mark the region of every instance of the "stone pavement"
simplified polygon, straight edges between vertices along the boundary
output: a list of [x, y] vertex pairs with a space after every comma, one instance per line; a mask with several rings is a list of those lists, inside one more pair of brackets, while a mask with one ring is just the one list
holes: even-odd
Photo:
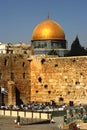
[[47, 121], [48, 122], [44, 121], [40, 121], [35, 119], [34, 121], [33, 119], [33, 124], [31, 123], [32, 121], [32, 118], [31, 120], [29, 119], [29, 121], [31, 121], [29, 124], [28, 121], [28, 120], [26, 120], [22, 119], [24, 120], [20, 120], [25, 122], [21, 122], [21, 124], [18, 128], [14, 122], [15, 118], [11, 117], [6, 117], [0, 116], [0, 130], [17, 130], [15, 129], [20, 130], [58, 130], [58, 127], [56, 123], [51, 123]]
[[0, 125], [0, 130], [17, 130], [15, 129], [20, 130], [58, 130], [58, 127], [54, 125], [56, 124], [34, 124], [36, 125], [32, 125], [22, 126], [18, 127], [18, 128], [13, 125], [8, 126], [10, 125], [6, 126], [8, 125]]
[[[48, 122], [44, 121], [46, 122], [42, 121], [40, 123], [40, 120], [35, 120], [37, 119], [33, 120], [33, 125], [32, 122], [31, 124], [32, 121], [32, 118], [31, 120], [30, 119], [28, 120], [24, 120], [24, 119], [20, 121], [24, 121], [20, 123], [22, 124], [18, 127], [17, 128], [14, 122], [15, 118], [11, 117], [6, 117], [0, 116], [0, 130], [58, 130], [59, 123], [58, 125], [59, 121], [61, 124], [62, 118], [60, 118], [56, 119], [56, 122], [55, 123], [51, 123], [47, 121]], [[81, 123], [80, 126], [81, 126], [81, 130], [87, 130], [87, 123]], [[30, 123], [27, 122], [30, 121]]]

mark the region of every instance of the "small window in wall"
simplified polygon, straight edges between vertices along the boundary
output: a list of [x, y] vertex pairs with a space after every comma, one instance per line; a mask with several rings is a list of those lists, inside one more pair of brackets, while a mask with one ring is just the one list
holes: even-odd
[[0, 81], [2, 78], [2, 73], [0, 73]]
[[25, 62], [23, 62], [22, 64], [23, 68], [25, 66]]
[[25, 73], [23, 73], [23, 79], [25, 79]]
[[47, 43], [45, 41], [44, 46], [45, 47], [47, 47]]
[[6, 67], [7, 63], [7, 59], [4, 60], [4, 64]]
[[11, 80], [14, 80], [14, 74], [15, 73], [11, 72]]

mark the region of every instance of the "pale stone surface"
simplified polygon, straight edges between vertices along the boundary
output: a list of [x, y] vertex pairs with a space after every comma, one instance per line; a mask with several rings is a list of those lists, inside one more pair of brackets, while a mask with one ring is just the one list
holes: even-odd
[[[10, 105], [11, 104], [15, 105], [16, 99], [19, 100], [19, 99], [25, 103], [29, 103], [29, 101], [44, 102], [48, 102], [51, 100], [55, 100], [58, 104], [61, 97], [65, 100], [62, 102], [67, 103], [69, 103], [69, 101], [74, 101], [75, 104], [79, 104], [79, 103], [83, 104], [87, 104], [87, 60], [87, 56], [77, 57], [65, 57], [37, 56], [31, 56], [31, 57], [23, 55], [10, 55], [6, 54], [8, 55], [0, 55], [0, 86], [7, 87], [8, 87], [9, 92], [9, 96], [7, 99], [7, 96], [4, 96], [4, 102]], [[15, 90], [12, 84], [9, 84], [11, 80], [12, 81], [14, 82]], [[16, 88], [16, 93], [15, 91]]]
[[[59, 98], [61, 97], [63, 98], [65, 103], [69, 103], [69, 101], [74, 101], [75, 104], [78, 104], [78, 102], [84, 104], [83, 99], [86, 100], [87, 100], [87, 67], [86, 69], [87, 63], [87, 57], [70, 57], [64, 58], [62, 57], [54, 58], [41, 57], [41, 58], [37, 59], [39, 58], [33, 59], [33, 61], [31, 63], [31, 83], [31, 100], [33, 101], [44, 102], [52, 100], [57, 101], [55, 102], [59, 103]], [[43, 64], [42, 65], [41, 60], [43, 59], [45, 60]], [[41, 82], [39, 81], [38, 80], [39, 76], [41, 78]], [[35, 92], [38, 91], [37, 93]]]

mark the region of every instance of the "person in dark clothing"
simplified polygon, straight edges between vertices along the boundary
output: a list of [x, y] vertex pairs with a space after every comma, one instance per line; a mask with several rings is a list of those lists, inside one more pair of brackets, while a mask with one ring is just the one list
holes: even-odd
[[17, 116], [17, 126], [21, 125], [20, 124], [20, 116]]

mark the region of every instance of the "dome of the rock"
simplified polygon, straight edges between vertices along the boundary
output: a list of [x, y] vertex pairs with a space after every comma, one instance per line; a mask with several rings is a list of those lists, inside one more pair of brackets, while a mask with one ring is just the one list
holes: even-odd
[[41, 40], [65, 40], [65, 34], [61, 26], [56, 22], [50, 19], [46, 19], [48, 20], [45, 20], [38, 24], [34, 29], [32, 35], [32, 41]]

